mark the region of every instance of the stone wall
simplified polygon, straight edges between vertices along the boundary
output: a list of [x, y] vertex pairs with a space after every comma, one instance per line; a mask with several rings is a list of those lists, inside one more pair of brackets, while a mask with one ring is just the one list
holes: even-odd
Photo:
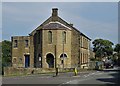
[[30, 37], [30, 67], [34, 67], [34, 42], [33, 39], [34, 41], [34, 36], [30, 36], [32, 35], [28, 36]]
[[[28, 36], [16, 36], [12, 37], [11, 41], [12, 39], [12, 62], [14, 67], [24, 67], [25, 66], [25, 62], [24, 64], [25, 60], [25, 56], [23, 55], [27, 55], [25, 54], [30, 55], [30, 37]], [[26, 46], [26, 42], [24, 41], [28, 40], [28, 46]], [[15, 42], [16, 40], [16, 44]], [[30, 60], [32, 60], [31, 58]]]
[[[43, 38], [42, 45], [42, 54], [43, 62], [42, 60], [43, 66], [43, 68], [48, 68], [48, 63], [47, 65], [46, 58], [47, 54], [51, 53], [54, 57], [54, 61], [56, 59], [57, 62], [56, 65], [58, 67], [62, 67], [61, 64], [61, 62], [60, 55], [63, 54], [63, 49], [62, 36], [62, 32], [65, 31], [66, 31], [66, 44], [64, 44], [64, 52], [67, 56], [68, 57], [64, 59], [64, 67], [66, 68], [70, 68], [71, 66], [71, 31], [69, 30], [43, 30], [42, 33], [43, 33], [42, 40]], [[51, 31], [52, 33], [52, 37], [53, 41], [50, 45], [48, 42], [48, 31]], [[55, 44], [56, 46], [56, 58], [55, 57]]]
[[74, 28], [72, 31], [71, 39], [72, 37], [71, 42], [71, 66], [73, 67], [77, 67], [79, 62], [80, 54], [79, 55], [80, 51], [80, 41], [79, 40], [80, 34], [81, 33], [76, 30]]
[[[44, 74], [49, 73], [47, 74], [51, 73], [55, 73], [55, 68], [20, 68], [8, 67], [4, 67], [4, 76], [16, 76], [25, 75], [38, 74]], [[63, 68], [59, 68], [58, 71], [59, 73], [66, 72], [74, 72], [74, 68], [67, 68], [61, 69]]]
[[4, 76], [13, 76], [26, 75], [34, 74], [38, 74], [42, 73], [40, 74], [44, 73], [48, 73], [55, 72], [55, 69], [50, 68], [52, 69], [48, 68], [50, 69], [44, 68], [19, 68], [9, 67], [5, 67], [4, 70]]
[[81, 61], [80, 65], [81, 63], [81, 68], [88, 68], [89, 64], [90, 52], [90, 48], [89, 50], [90, 44], [90, 40], [88, 38], [81, 34], [80, 39], [80, 63]]

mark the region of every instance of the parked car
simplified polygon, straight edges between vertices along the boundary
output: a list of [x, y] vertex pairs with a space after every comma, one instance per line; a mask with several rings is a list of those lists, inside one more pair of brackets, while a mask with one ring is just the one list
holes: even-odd
[[106, 69], [107, 68], [113, 68], [114, 66], [114, 64], [112, 60], [107, 60], [104, 65]]

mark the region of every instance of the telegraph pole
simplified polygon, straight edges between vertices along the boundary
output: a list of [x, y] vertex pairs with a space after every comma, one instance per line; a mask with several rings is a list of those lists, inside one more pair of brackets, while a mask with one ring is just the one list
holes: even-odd
[[57, 66], [57, 62], [56, 59], [57, 61], [56, 54], [56, 44], [55, 46], [55, 69]]
[[56, 44], [55, 47], [55, 73], [57, 77], [58, 73], [57, 62], [56, 51]]
[[64, 67], [64, 38], [63, 40], [63, 69]]

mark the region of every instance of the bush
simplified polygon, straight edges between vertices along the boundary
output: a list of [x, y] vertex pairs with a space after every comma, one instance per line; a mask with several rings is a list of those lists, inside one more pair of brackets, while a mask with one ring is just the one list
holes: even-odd
[[89, 59], [91, 60], [89, 61], [95, 61], [97, 60], [93, 57]]

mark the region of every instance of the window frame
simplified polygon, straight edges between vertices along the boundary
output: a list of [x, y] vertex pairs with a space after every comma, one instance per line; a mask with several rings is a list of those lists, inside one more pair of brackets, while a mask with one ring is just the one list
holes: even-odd
[[48, 31], [48, 44], [52, 44], [53, 40], [52, 35], [52, 31]]
[[25, 41], [25, 47], [29, 47], [29, 40], [27, 38]]
[[66, 44], [66, 31], [63, 31], [62, 34], [62, 43]]

